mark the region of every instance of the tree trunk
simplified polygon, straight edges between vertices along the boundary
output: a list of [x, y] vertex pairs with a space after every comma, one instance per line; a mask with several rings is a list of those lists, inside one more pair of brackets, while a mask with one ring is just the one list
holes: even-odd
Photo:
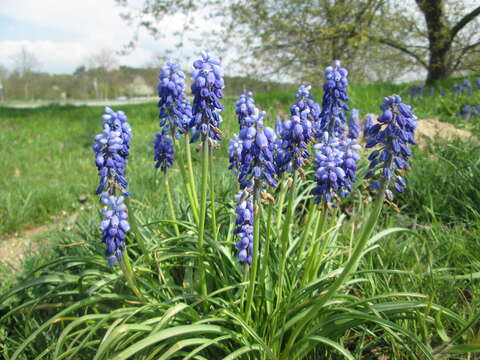
[[444, 0], [416, 0], [425, 18], [428, 33], [430, 58], [428, 63], [426, 85], [433, 85], [436, 81], [448, 77], [449, 73], [449, 54], [451, 47], [451, 30], [445, 14], [445, 4]]
[[27, 102], [29, 99], [29, 86], [28, 81], [26, 81], [24, 87], [24, 97]]
[[430, 58], [428, 66], [428, 70], [426, 82], [427, 85], [433, 85], [436, 81], [447, 78], [450, 74], [450, 67], [448, 61], [448, 57], [450, 48], [450, 44], [447, 46], [441, 46], [438, 48], [430, 48]]

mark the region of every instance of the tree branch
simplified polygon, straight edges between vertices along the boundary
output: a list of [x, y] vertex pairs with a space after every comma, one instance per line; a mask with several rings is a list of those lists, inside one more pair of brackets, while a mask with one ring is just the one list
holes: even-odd
[[423, 58], [419, 55], [410, 50], [402, 44], [398, 43], [391, 39], [378, 37], [368, 37], [372, 40], [385, 45], [389, 46], [402, 52], [414, 58], [417, 62], [423, 66], [423, 67], [428, 68], [428, 65]]
[[480, 15], [480, 6], [475, 9], [463, 17], [451, 30], [451, 39], [455, 38], [459, 31], [463, 29], [466, 25]]
[[464, 57], [470, 50], [475, 49], [475, 48], [480, 46], [480, 41], [477, 42], [469, 45], [465, 47], [460, 50], [461, 53], [460, 54], [456, 60], [455, 64], [452, 66], [451, 73], [455, 72], [458, 69], [462, 62], [462, 60]]

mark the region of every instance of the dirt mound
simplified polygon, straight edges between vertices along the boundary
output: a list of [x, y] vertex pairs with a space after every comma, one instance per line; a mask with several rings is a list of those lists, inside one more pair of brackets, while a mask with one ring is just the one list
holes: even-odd
[[456, 128], [453, 124], [442, 122], [437, 119], [433, 118], [434, 119], [424, 119], [417, 122], [416, 138], [418, 139], [420, 147], [425, 145], [425, 137], [433, 141], [440, 139], [451, 140], [455, 138], [465, 139], [469, 139], [478, 140], [476, 136], [472, 135], [469, 131]]
[[[440, 121], [436, 118], [431, 119], [423, 119], [417, 121], [417, 128], [415, 132], [415, 138], [418, 143], [420, 147], [424, 147], [427, 143], [427, 138], [431, 141], [442, 140], [452, 140], [456, 138], [459, 138], [464, 140], [471, 139], [478, 142], [478, 138], [469, 131], [456, 128], [453, 124], [448, 123]], [[376, 123], [376, 115], [371, 114], [373, 123]]]

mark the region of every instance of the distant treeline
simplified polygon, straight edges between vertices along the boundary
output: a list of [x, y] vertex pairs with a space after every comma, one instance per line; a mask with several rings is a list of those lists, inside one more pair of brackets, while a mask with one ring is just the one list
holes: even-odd
[[[108, 71], [103, 68], [88, 69], [81, 65], [73, 74], [53, 74], [29, 71], [23, 73], [16, 71], [9, 73], [0, 74], [0, 101], [21, 100], [25, 101], [44, 100], [56, 100], [77, 99], [81, 100], [94, 99], [115, 99], [121, 97], [131, 98], [136, 97], [156, 96], [156, 87], [160, 70], [156, 68], [135, 68], [124, 66]], [[245, 77], [233, 77], [225, 76], [225, 96], [237, 95], [245, 91], [262, 92], [272, 90], [293, 90], [293, 84], [262, 81]], [[189, 87], [189, 77], [187, 73], [187, 86]]]

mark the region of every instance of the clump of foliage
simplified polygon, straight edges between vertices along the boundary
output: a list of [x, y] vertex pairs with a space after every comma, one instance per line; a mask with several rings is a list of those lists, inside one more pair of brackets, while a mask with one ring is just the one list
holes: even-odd
[[[95, 138], [95, 161], [99, 171], [101, 198], [105, 206], [100, 227], [103, 233], [89, 231], [96, 225], [87, 223], [79, 236], [90, 244], [104, 243], [108, 262], [100, 255], [99, 246], [92, 245], [81, 254], [60, 256], [32, 271], [31, 278], [0, 297], [7, 306], [0, 315], [6, 359], [48, 358], [57, 359], [259, 359], [365, 358], [376, 351], [396, 359], [431, 359], [451, 353], [462, 354], [479, 351], [472, 328], [480, 314], [466, 320], [422, 293], [390, 291], [390, 276], [415, 276], [408, 271], [385, 267], [378, 255], [380, 241], [390, 237], [422, 239], [419, 233], [408, 228], [392, 227], [376, 231], [384, 207], [393, 201], [393, 191], [404, 193], [408, 188], [404, 176], [409, 167], [417, 117], [398, 95], [385, 97], [380, 107], [382, 114], [365, 129], [369, 163], [360, 158], [358, 113], [353, 110], [348, 124], [348, 72], [338, 61], [326, 68], [322, 106], [315, 103], [308, 87], [301, 86], [287, 120], [278, 120], [274, 129], [266, 125], [266, 113], [257, 107], [252, 94], [242, 95], [236, 106], [240, 129], [230, 146], [230, 168], [237, 178], [238, 194], [229, 198], [216, 196], [215, 152], [220, 151], [224, 80], [220, 62], [205, 53], [193, 65], [192, 81], [193, 107], [185, 103], [183, 77], [172, 62], [163, 67], [159, 85], [161, 138], [154, 141], [154, 161], [162, 173], [169, 212], [153, 222], [147, 221], [148, 211], [142, 211], [126, 188], [126, 160], [130, 153], [130, 130], [124, 113], [105, 110], [103, 133]], [[167, 179], [178, 166], [186, 202], [173, 202], [174, 195]], [[199, 140], [200, 171], [194, 168], [189, 144]], [[379, 273], [382, 279], [371, 287], [372, 273]], [[129, 197], [128, 213], [122, 196], [117, 196], [117, 190]], [[348, 201], [352, 209], [349, 216], [342, 208]]]

